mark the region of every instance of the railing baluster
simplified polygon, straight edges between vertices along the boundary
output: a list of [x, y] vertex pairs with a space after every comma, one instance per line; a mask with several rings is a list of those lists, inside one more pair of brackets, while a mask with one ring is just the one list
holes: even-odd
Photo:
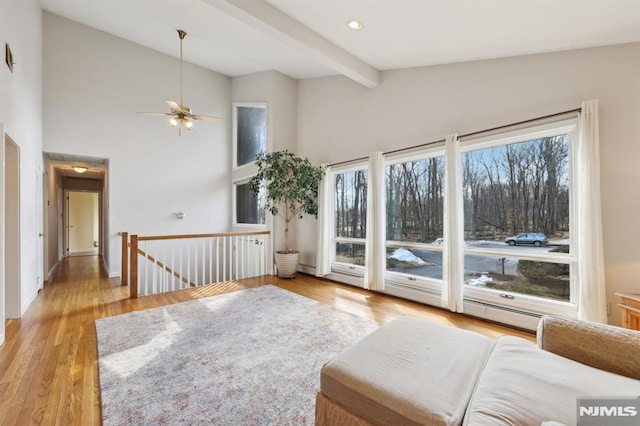
[[[153, 276], [153, 290], [154, 294], [158, 292], [159, 292], [159, 288], [158, 281], [159, 279], [158, 268], [155, 262], [151, 264], [153, 273], [152, 278]], [[152, 251], [151, 249], [152, 254], [152, 258], [157, 259], [158, 259], [158, 249], [159, 241], [157, 241], [152, 244], [151, 243]]]
[[235, 274], [233, 275], [233, 279], [238, 279], [238, 268], [239, 264], [238, 247], [238, 236], [234, 236], [234, 254], [233, 258], [235, 259]]
[[191, 286], [191, 244], [188, 244], [187, 247], [187, 266], [186, 264], [187, 270], [187, 286]]
[[236, 260], [237, 264], [236, 279], [240, 279], [244, 278], [243, 276], [244, 254], [244, 250], [243, 237], [239, 236], [241, 237], [237, 237], [237, 245], [238, 249], [236, 254], [237, 258]]
[[204, 240], [201, 240], [202, 252], [201, 274], [202, 279], [201, 280], [201, 285], [205, 285], [207, 284], [206, 271], [207, 270], [206, 259], [207, 248], [206, 243], [207, 243], [206, 239], [202, 239]]
[[210, 284], [214, 283], [213, 278], [213, 237], [212, 237], [210, 238], [209, 239], [209, 284]]
[[201, 285], [205, 285], [207, 284], [206, 273], [206, 257], [205, 259], [206, 251], [206, 243], [207, 243], [206, 239], [202, 239], [202, 268], [201, 266], [202, 273], [202, 280]]
[[258, 275], [264, 275], [263, 268], [263, 249], [262, 251], [263, 244], [262, 244], [260, 236], [257, 236], [255, 242], [256, 246], [257, 244], [256, 250], [258, 254]]
[[182, 288], [182, 278], [184, 275], [182, 272], [182, 251], [183, 253], [182, 241], [179, 242], [181, 243], [178, 247], [178, 268], [180, 269], [180, 273], [178, 274], [180, 277], [178, 281], [178, 288]]
[[223, 240], [223, 252], [222, 250], [223, 258], [222, 263], [223, 271], [223, 275], [222, 280], [225, 281], [227, 280], [226, 275], [226, 241], [228, 237], [223, 237], [222, 242]]
[[[170, 267], [171, 271], [175, 271], [175, 244], [171, 244], [170, 255]], [[169, 285], [172, 291], [176, 290], [175, 289], [175, 277], [173, 272], [168, 272], [168, 279], [170, 280], [170, 284]]]
[[[144, 287], [143, 285], [144, 291], [143, 295], [151, 294], [149, 293], [148, 284], [149, 280], [148, 273], [148, 266], [149, 262], [148, 261], [147, 254], [145, 254], [144, 257], [145, 262], [144, 269], [143, 280], [144, 278]], [[148, 253], [148, 243], [146, 240], [143, 245], [144, 249], [143, 248], [144, 253]]]
[[130, 287], [130, 298], [137, 298], [138, 296], [138, 235], [131, 235], [130, 260], [130, 277], [129, 281]]
[[122, 242], [121, 247], [122, 252], [121, 253], [121, 286], [127, 286], [128, 284], [129, 267], [128, 262], [129, 258], [128, 247], [129, 245], [128, 232], [122, 232], [121, 235]]
[[215, 239], [216, 253], [216, 279], [215, 281], [216, 283], [220, 281], [220, 277], [219, 273], [220, 269], [219, 268], [220, 248], [220, 238], [216, 237]]
[[194, 282], [197, 287], [198, 283], [198, 256], [198, 245], [197, 240], [194, 244]]
[[163, 292], [167, 292], [169, 289], [169, 281], [168, 283], [169, 278], [168, 273], [166, 269], [168, 263], [167, 248], [166, 240], [162, 245], [163, 247], [163, 252], [162, 263], [163, 265], [161, 269], [163, 280], [162, 279], [163, 285]]

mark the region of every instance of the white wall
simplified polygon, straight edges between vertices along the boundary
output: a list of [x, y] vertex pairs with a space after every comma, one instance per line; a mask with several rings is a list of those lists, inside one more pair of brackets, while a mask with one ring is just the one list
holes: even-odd
[[[20, 175], [21, 197], [20, 201], [21, 223], [21, 298], [20, 312], [24, 312], [37, 294], [36, 265], [38, 249], [36, 202], [38, 196], [42, 200], [42, 188], [36, 187], [36, 169], [42, 166], [42, 15], [38, 0], [0, 0], [0, 40], [3, 51], [5, 43], [9, 43], [13, 52], [15, 64], [13, 74], [9, 72], [4, 60], [0, 61], [0, 120], [6, 133], [11, 137], [20, 148]], [[4, 305], [4, 288], [0, 292], [0, 303]], [[4, 331], [4, 320], [0, 317], [0, 331]], [[1, 334], [0, 341], [4, 340]]]
[[[194, 129], [179, 136], [177, 130], [169, 127], [164, 117], [136, 115], [137, 111], [169, 111], [164, 99], [179, 101], [179, 60], [46, 12], [44, 16], [44, 107], [45, 151], [109, 158], [108, 203], [108, 255], [110, 275], [118, 277], [120, 269], [120, 231], [142, 235], [179, 234], [228, 231], [230, 224], [230, 190], [229, 179], [231, 100], [229, 78], [188, 63], [184, 65], [184, 101], [194, 112], [223, 118], [223, 124], [196, 122]], [[178, 220], [174, 213], [180, 211], [188, 212], [186, 219]], [[190, 44], [188, 36], [183, 43], [186, 50]], [[176, 55], [180, 50], [176, 35]]]
[[[579, 107], [584, 99], [600, 99], [601, 166], [605, 256], [608, 299], [612, 307], [611, 323], [620, 324], [617, 291], [638, 292], [640, 288], [637, 277], [640, 266], [640, 228], [636, 222], [640, 207], [640, 193], [637, 189], [640, 178], [640, 115], [640, 43], [616, 46], [383, 72], [381, 85], [375, 89], [367, 89], [343, 77], [332, 77], [304, 80], [298, 84], [298, 153], [309, 157], [315, 163], [329, 163], [366, 156], [376, 150], [386, 151], [442, 139], [448, 133], [467, 133]], [[297, 239], [303, 253], [303, 262], [315, 265], [315, 221], [306, 220], [299, 228]]]

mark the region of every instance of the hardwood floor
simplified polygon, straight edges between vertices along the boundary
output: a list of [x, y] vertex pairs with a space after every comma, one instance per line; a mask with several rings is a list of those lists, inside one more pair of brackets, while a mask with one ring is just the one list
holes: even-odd
[[100, 400], [98, 380], [96, 334], [94, 323], [96, 319], [267, 284], [272, 284], [357, 315], [370, 318], [381, 324], [402, 315], [418, 316], [440, 323], [479, 332], [493, 338], [507, 333], [535, 340], [531, 334], [411, 302], [304, 275], [290, 280], [284, 280], [269, 276], [231, 282], [129, 300], [127, 288], [120, 286], [120, 279], [109, 279], [102, 266], [103, 262], [96, 255], [66, 258], [58, 267], [56, 275], [44, 288], [21, 320], [7, 320], [6, 341], [0, 349], [0, 425], [44, 424], [49, 425], [85, 425], [100, 424]]

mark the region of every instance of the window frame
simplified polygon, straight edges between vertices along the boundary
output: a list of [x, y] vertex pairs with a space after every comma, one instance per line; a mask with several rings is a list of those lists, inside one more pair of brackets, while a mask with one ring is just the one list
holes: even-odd
[[[575, 186], [577, 179], [577, 161], [575, 153], [578, 140], [578, 118], [571, 118], [478, 137], [460, 140], [460, 155], [456, 162], [457, 167], [462, 167], [462, 154], [474, 151], [534, 140], [540, 138], [564, 134], [568, 134], [569, 202], [569, 237], [570, 253], [560, 253], [546, 254], [529, 253], [525, 254], [493, 248], [470, 247], [464, 244], [463, 251], [463, 260], [465, 255], [480, 255], [490, 257], [504, 257], [512, 259], [568, 264], [570, 272], [569, 301], [554, 300], [536, 296], [493, 289], [472, 287], [462, 283], [462, 289], [465, 300], [487, 303], [498, 306], [531, 312], [541, 312], [575, 317], [577, 315], [579, 291], [577, 269], [577, 246], [573, 227], [576, 222], [577, 196]], [[506, 293], [514, 298], [504, 298]], [[463, 187], [458, 189], [463, 192]]]
[[239, 178], [232, 181], [232, 224], [233, 228], [242, 229], [248, 231], [252, 230], [256, 230], [263, 231], [268, 230], [268, 212], [265, 211], [265, 223], [261, 224], [257, 223], [256, 224], [246, 223], [239, 223], [237, 220], [237, 185], [247, 185], [252, 176], [247, 176], [249, 177]]
[[232, 166], [234, 171], [241, 171], [248, 170], [248, 173], [255, 174], [254, 170], [255, 168], [255, 160], [238, 166], [237, 156], [238, 154], [238, 108], [257, 108], [264, 109], [265, 115], [265, 119], [264, 123], [265, 129], [265, 142], [263, 151], [267, 152], [270, 151], [269, 122], [269, 114], [267, 102], [232, 102]]
[[[336, 224], [336, 199], [335, 195], [331, 197], [331, 218], [330, 222], [331, 228], [331, 251], [330, 262], [332, 274], [337, 274], [360, 278], [364, 277], [366, 266], [366, 255], [364, 265], [356, 265], [336, 261], [336, 244], [340, 243], [361, 244], [365, 246], [365, 253], [367, 249], [366, 244], [366, 238], [355, 238], [339, 237], [335, 234]], [[367, 186], [369, 183], [369, 176], [368, 163], [364, 162], [358, 162], [332, 168], [329, 174], [331, 181], [331, 187], [335, 189], [336, 175], [354, 172], [363, 170], [367, 172]]]
[[[441, 294], [444, 282], [443, 279], [438, 279], [402, 272], [387, 270], [385, 264], [385, 283], [411, 288], [427, 290], [432, 293]], [[387, 166], [428, 159], [438, 157], [442, 157], [445, 161], [445, 168], [446, 166], [445, 147], [444, 143], [429, 147], [407, 153], [403, 152], [385, 156], [385, 174], [384, 179], [386, 192], [387, 175], [386, 170]], [[444, 269], [444, 247], [441, 245], [433, 245], [433, 243], [425, 243], [405, 242], [392, 240], [388, 240], [385, 234], [385, 247], [412, 248], [440, 253], [443, 257], [443, 271]]]

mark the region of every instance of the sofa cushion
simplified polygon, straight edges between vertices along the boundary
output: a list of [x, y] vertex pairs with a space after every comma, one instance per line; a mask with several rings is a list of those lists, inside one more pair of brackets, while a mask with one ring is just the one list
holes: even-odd
[[493, 340], [478, 334], [437, 324], [417, 318], [401, 317], [380, 328], [337, 356], [323, 367], [321, 374], [321, 392], [333, 401], [355, 414], [376, 424], [411, 425], [453, 425], [461, 423], [478, 375], [486, 361], [493, 345]]
[[577, 399], [584, 396], [603, 397], [612, 397], [616, 396], [633, 397], [640, 395], [640, 381], [600, 370], [539, 349], [529, 341], [511, 336], [502, 336], [498, 341], [480, 377], [468, 408], [465, 425], [539, 425], [547, 420], [569, 425], [577, 423]]

